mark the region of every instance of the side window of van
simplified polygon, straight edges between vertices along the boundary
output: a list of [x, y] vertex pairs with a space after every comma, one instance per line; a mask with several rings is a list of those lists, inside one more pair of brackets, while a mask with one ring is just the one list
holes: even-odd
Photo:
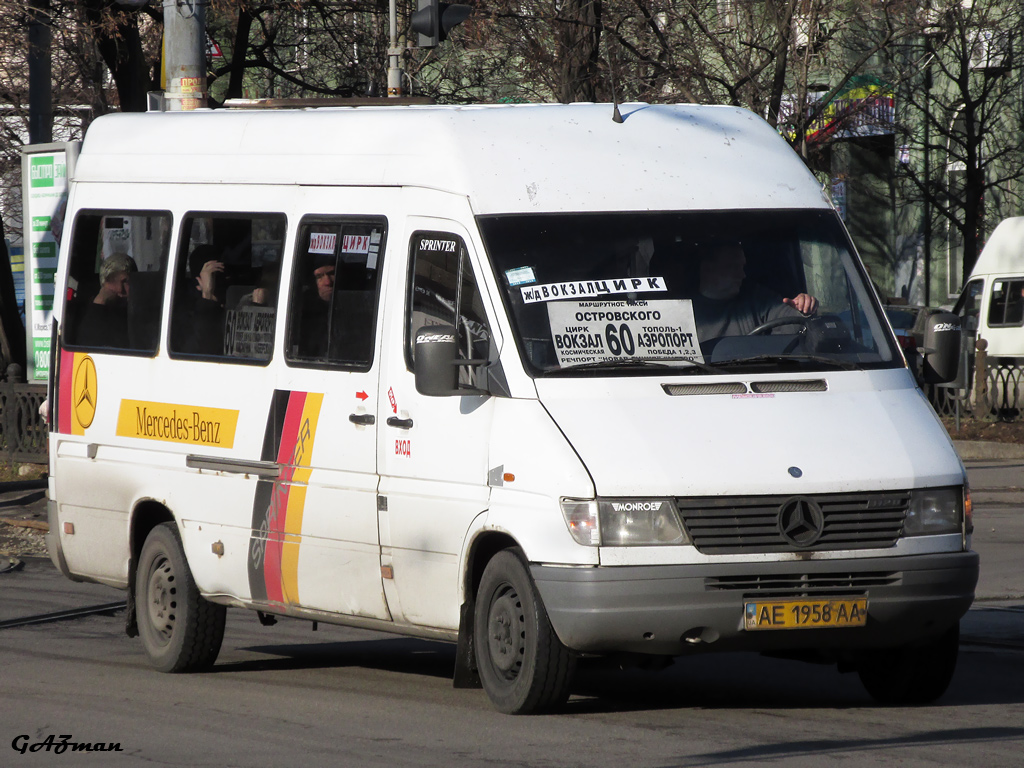
[[77, 216], [73, 226], [63, 324], [63, 341], [68, 346], [113, 352], [151, 354], [157, 351], [172, 218], [168, 212], [124, 211], [82, 211]]
[[377, 307], [386, 225], [383, 219], [342, 219], [334, 217], [307, 217], [300, 223], [291, 286], [285, 359], [291, 364], [313, 367], [335, 367], [359, 370], [368, 370], [373, 362]]
[[[491, 336], [482, 299], [463, 240], [459, 236], [445, 232], [415, 232], [411, 241], [411, 270], [412, 280], [406, 336], [406, 351], [407, 365], [412, 369], [415, 332], [421, 327], [429, 325], [453, 325], [457, 330], [461, 357], [465, 359], [485, 359], [489, 357]], [[460, 383], [475, 386], [483, 386], [484, 368], [460, 367]]]
[[989, 327], [1010, 326], [1019, 326], [1024, 325], [1024, 280], [1016, 279], [994, 279], [992, 285], [992, 291], [989, 304], [988, 323]]
[[267, 213], [249, 214], [193, 213], [183, 220], [174, 286], [169, 347], [172, 357], [199, 357], [233, 362], [266, 363], [272, 357], [281, 260], [286, 232], [286, 219], [283, 214]]

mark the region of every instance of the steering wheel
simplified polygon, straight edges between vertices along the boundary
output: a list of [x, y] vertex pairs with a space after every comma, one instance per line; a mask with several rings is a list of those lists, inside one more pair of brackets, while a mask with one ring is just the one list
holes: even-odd
[[810, 323], [814, 317], [811, 316], [795, 315], [793, 316], [781, 317], [769, 320], [759, 325], [746, 334], [748, 336], [753, 336], [765, 333], [775, 328], [787, 325], [800, 325], [801, 329], [798, 333], [800, 336], [806, 334]]

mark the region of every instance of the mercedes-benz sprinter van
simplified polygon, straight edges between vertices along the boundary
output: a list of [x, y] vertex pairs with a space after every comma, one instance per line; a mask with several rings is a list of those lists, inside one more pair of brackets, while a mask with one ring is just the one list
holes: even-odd
[[[859, 674], [871, 695], [883, 702], [929, 701], [943, 694], [956, 666], [959, 620], [971, 604], [978, 573], [964, 466], [909, 371], [847, 233], [820, 185], [778, 133], [757, 116], [736, 107], [630, 104], [614, 122], [612, 105], [426, 106], [214, 111], [105, 116], [90, 125], [70, 185], [54, 312], [50, 453], [50, 552], [64, 574], [127, 589], [129, 634], [138, 634], [154, 667], [183, 672], [215, 663], [229, 607], [457, 642], [456, 685], [480, 685], [501, 712], [542, 712], [566, 702], [579, 657], [616, 656], [655, 661], [704, 652], [743, 650], [830, 661]], [[959, 350], [957, 318], [939, 315], [928, 330], [926, 376], [951, 378]]]

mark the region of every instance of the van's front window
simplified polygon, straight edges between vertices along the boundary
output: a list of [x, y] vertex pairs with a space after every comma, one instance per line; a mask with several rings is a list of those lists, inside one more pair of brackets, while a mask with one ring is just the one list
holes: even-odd
[[785, 370], [886, 367], [900, 363], [870, 287], [833, 212], [768, 210], [667, 213], [556, 214], [487, 216], [479, 219], [484, 241], [527, 361], [534, 373], [655, 371]]

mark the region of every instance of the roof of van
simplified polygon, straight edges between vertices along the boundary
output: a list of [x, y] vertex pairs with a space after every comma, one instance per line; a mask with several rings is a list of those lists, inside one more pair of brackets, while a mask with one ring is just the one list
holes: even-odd
[[421, 186], [469, 196], [475, 214], [526, 212], [828, 207], [820, 184], [774, 128], [748, 110], [726, 106], [621, 104], [622, 123], [614, 123], [612, 104], [541, 105], [415, 106], [348, 107], [289, 110], [201, 110], [189, 112], [114, 114], [96, 119], [88, 130], [73, 176], [77, 182], [190, 182], [400, 186]]
[[1024, 274], [1024, 217], [1010, 217], [1000, 222], [992, 233], [978, 258], [970, 276]]

